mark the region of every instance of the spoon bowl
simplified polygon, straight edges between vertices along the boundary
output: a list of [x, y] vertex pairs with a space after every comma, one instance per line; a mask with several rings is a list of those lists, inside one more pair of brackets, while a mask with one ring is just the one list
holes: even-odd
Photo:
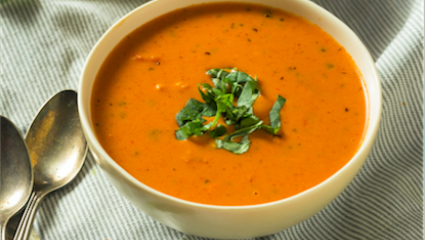
[[2, 240], [6, 239], [6, 226], [9, 219], [23, 207], [27, 201], [31, 193], [33, 186], [33, 174], [30, 157], [24, 141], [21, 135], [13, 124], [6, 118], [0, 115], [0, 131], [1, 135], [0, 144], [0, 190], [0, 214], [1, 238]]
[[34, 188], [41, 196], [62, 187], [71, 181], [79, 172], [83, 165], [87, 149], [85, 140], [80, 123], [77, 106], [77, 93], [71, 90], [67, 90], [58, 93], [48, 101], [39, 113], [32, 124], [25, 138], [26, 143], [32, 160], [34, 171]]
[[49, 193], [64, 186], [74, 179], [81, 169], [83, 165], [87, 151], [87, 144], [82, 129], [79, 118], [77, 103], [77, 93], [72, 90], [66, 90], [58, 93], [49, 100], [40, 111], [33, 122], [27, 134], [25, 139], [31, 159], [34, 172], [34, 188], [27, 206], [19, 224], [15, 235], [15, 239], [26, 239], [30, 231], [37, 208], [43, 197]]

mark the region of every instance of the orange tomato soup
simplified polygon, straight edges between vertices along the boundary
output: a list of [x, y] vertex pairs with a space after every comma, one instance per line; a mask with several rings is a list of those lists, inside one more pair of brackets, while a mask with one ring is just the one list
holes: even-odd
[[[189, 201], [211, 205], [238, 206], [266, 203], [290, 197], [317, 185], [338, 171], [353, 157], [362, 140], [367, 114], [365, 94], [362, 77], [351, 57], [333, 38], [317, 26], [303, 18], [284, 11], [263, 6], [240, 3], [200, 4], [174, 11], [148, 22], [127, 36], [117, 45], [104, 62], [95, 80], [91, 102], [91, 116], [97, 137], [106, 152], [126, 171], [146, 185], [166, 194]], [[182, 141], [176, 140], [175, 132], [178, 128], [175, 117], [191, 97], [203, 102], [197, 90], [198, 83], [204, 82], [212, 84], [210, 76], [205, 73], [209, 68], [235, 67], [239, 70], [257, 78], [261, 88], [261, 94], [253, 106], [255, 115], [267, 123], [269, 112], [279, 94], [288, 100], [281, 111], [281, 139], [259, 129], [250, 135], [251, 145], [247, 153], [238, 155], [222, 149], [214, 149], [214, 140], [206, 135]]]

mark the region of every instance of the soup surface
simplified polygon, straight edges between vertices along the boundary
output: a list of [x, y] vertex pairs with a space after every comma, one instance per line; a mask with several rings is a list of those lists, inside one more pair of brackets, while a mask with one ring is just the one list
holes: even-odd
[[[119, 43], [106, 59], [96, 77], [91, 102], [92, 121], [99, 141], [108, 154], [128, 172], [143, 183], [159, 191], [184, 200], [213, 205], [238, 206], [266, 203], [286, 198], [313, 187], [328, 178], [346, 164], [354, 155], [362, 140], [366, 119], [366, 101], [362, 77], [350, 56], [333, 38], [317, 26], [298, 16], [284, 11], [263, 6], [238, 3], [222, 3], [197, 5], [174, 11], [145, 24], [130, 34]], [[269, 114], [278, 94], [287, 100], [281, 111], [281, 137], [276, 137], [260, 129], [250, 135], [251, 145], [249, 151], [239, 155], [214, 147], [214, 140], [206, 135], [182, 141], [176, 140], [175, 131], [178, 127], [175, 117], [190, 98], [202, 101], [197, 89], [198, 84], [203, 82], [212, 84], [210, 76], [205, 73], [210, 68], [235, 67], [258, 79], [262, 93], [253, 106], [254, 114], [268, 123]]]

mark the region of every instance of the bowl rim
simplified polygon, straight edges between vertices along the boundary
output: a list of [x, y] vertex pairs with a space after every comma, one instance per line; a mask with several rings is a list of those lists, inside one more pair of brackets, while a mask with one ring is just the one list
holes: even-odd
[[[83, 98], [84, 73], [86, 72], [88, 64], [101, 42], [105, 40], [113, 29], [118, 27], [130, 16], [141, 9], [157, 3], [162, 0], [154, 0], [149, 2], [145, 3], [134, 9], [115, 22], [100, 38], [93, 47], [87, 57], [79, 79], [78, 93], [78, 104], [80, 120], [86, 136], [93, 146], [104, 158], [108, 164], [114, 168], [119, 174], [134, 185], [147, 191], [152, 194], [169, 201], [188, 206], [206, 209], [215, 210], [237, 211], [247, 209], [258, 209], [265, 208], [289, 202], [318, 189], [325, 185], [343, 172], [357, 161], [362, 153], [368, 150], [368, 146], [373, 145], [376, 134], [379, 128], [379, 124], [381, 119], [382, 105], [382, 89], [380, 77], [374, 61], [370, 53], [364, 44], [356, 34], [343, 22], [328, 11], [315, 3], [308, 0], [303, 0], [304, 4], [309, 4], [314, 10], [335, 22], [331, 25], [338, 25], [345, 29], [346, 33], [353, 37], [353, 41], [366, 53], [366, 59], [373, 67], [373, 78], [377, 83], [376, 94], [380, 96], [375, 100], [378, 101], [379, 111], [373, 112], [367, 111], [366, 128], [362, 141], [355, 154], [346, 164], [333, 174], [318, 184], [301, 192], [286, 198], [270, 202], [252, 205], [232, 206], [225, 206], [208, 204], [193, 202], [175, 197], [159, 191], [149, 186], [138, 180], [113, 160], [106, 152], [98, 140], [91, 126], [89, 115], [82, 110], [84, 105]], [[367, 109], [370, 108], [370, 98], [367, 86], [366, 81], [362, 81], [365, 88]], [[244, 0], [231, 0], [227, 2], [240, 2], [253, 3]], [[371, 122], [371, 115], [376, 115], [376, 120]], [[223, 2], [222, 0], [214, 1], [209, 0], [208, 3], [213, 2]], [[195, 4], [197, 5], [204, 3], [203, 1]], [[262, 3], [256, 3], [263, 5], [268, 6]], [[193, 5], [191, 4], [180, 7], [188, 6]], [[156, 17], [162, 16], [158, 14]], [[147, 20], [150, 21], [155, 18]]]

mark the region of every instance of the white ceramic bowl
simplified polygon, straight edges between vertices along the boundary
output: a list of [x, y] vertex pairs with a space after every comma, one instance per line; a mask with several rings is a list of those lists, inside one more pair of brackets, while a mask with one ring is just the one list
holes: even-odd
[[[92, 153], [97, 162], [104, 171], [118, 191], [133, 204], [151, 217], [164, 224], [185, 233], [206, 237], [225, 239], [232, 238], [248, 238], [262, 236], [278, 232], [294, 225], [310, 217], [322, 209], [340, 194], [360, 169], [372, 147], [379, 125], [381, 113], [382, 102], [380, 80], [372, 58], [366, 48], [359, 39], [344, 23], [322, 8], [314, 3], [304, 0], [243, 0], [247, 2], [259, 3], [291, 12], [301, 16], [316, 24], [332, 36], [345, 48], [355, 61], [364, 78], [367, 91], [368, 116], [367, 129], [364, 140], [360, 148], [353, 158], [342, 168], [328, 179], [314, 187], [296, 195], [282, 200], [264, 204], [250, 206], [228, 207], [207, 205], [190, 202], [167, 195], [153, 189], [138, 181], [117, 164], [104, 150], [95, 136], [90, 111], [90, 102], [93, 84], [97, 73], [101, 65], [109, 53], [123, 38], [141, 25], [157, 17], [173, 10], [195, 4], [202, 3], [198, 0], [158, 0], [146, 4], [136, 9], [124, 17], [114, 25], [105, 33], [92, 50], [87, 59], [80, 79], [78, 105], [83, 128]], [[217, 2], [217, 0], [204, 0], [203, 2]]]

